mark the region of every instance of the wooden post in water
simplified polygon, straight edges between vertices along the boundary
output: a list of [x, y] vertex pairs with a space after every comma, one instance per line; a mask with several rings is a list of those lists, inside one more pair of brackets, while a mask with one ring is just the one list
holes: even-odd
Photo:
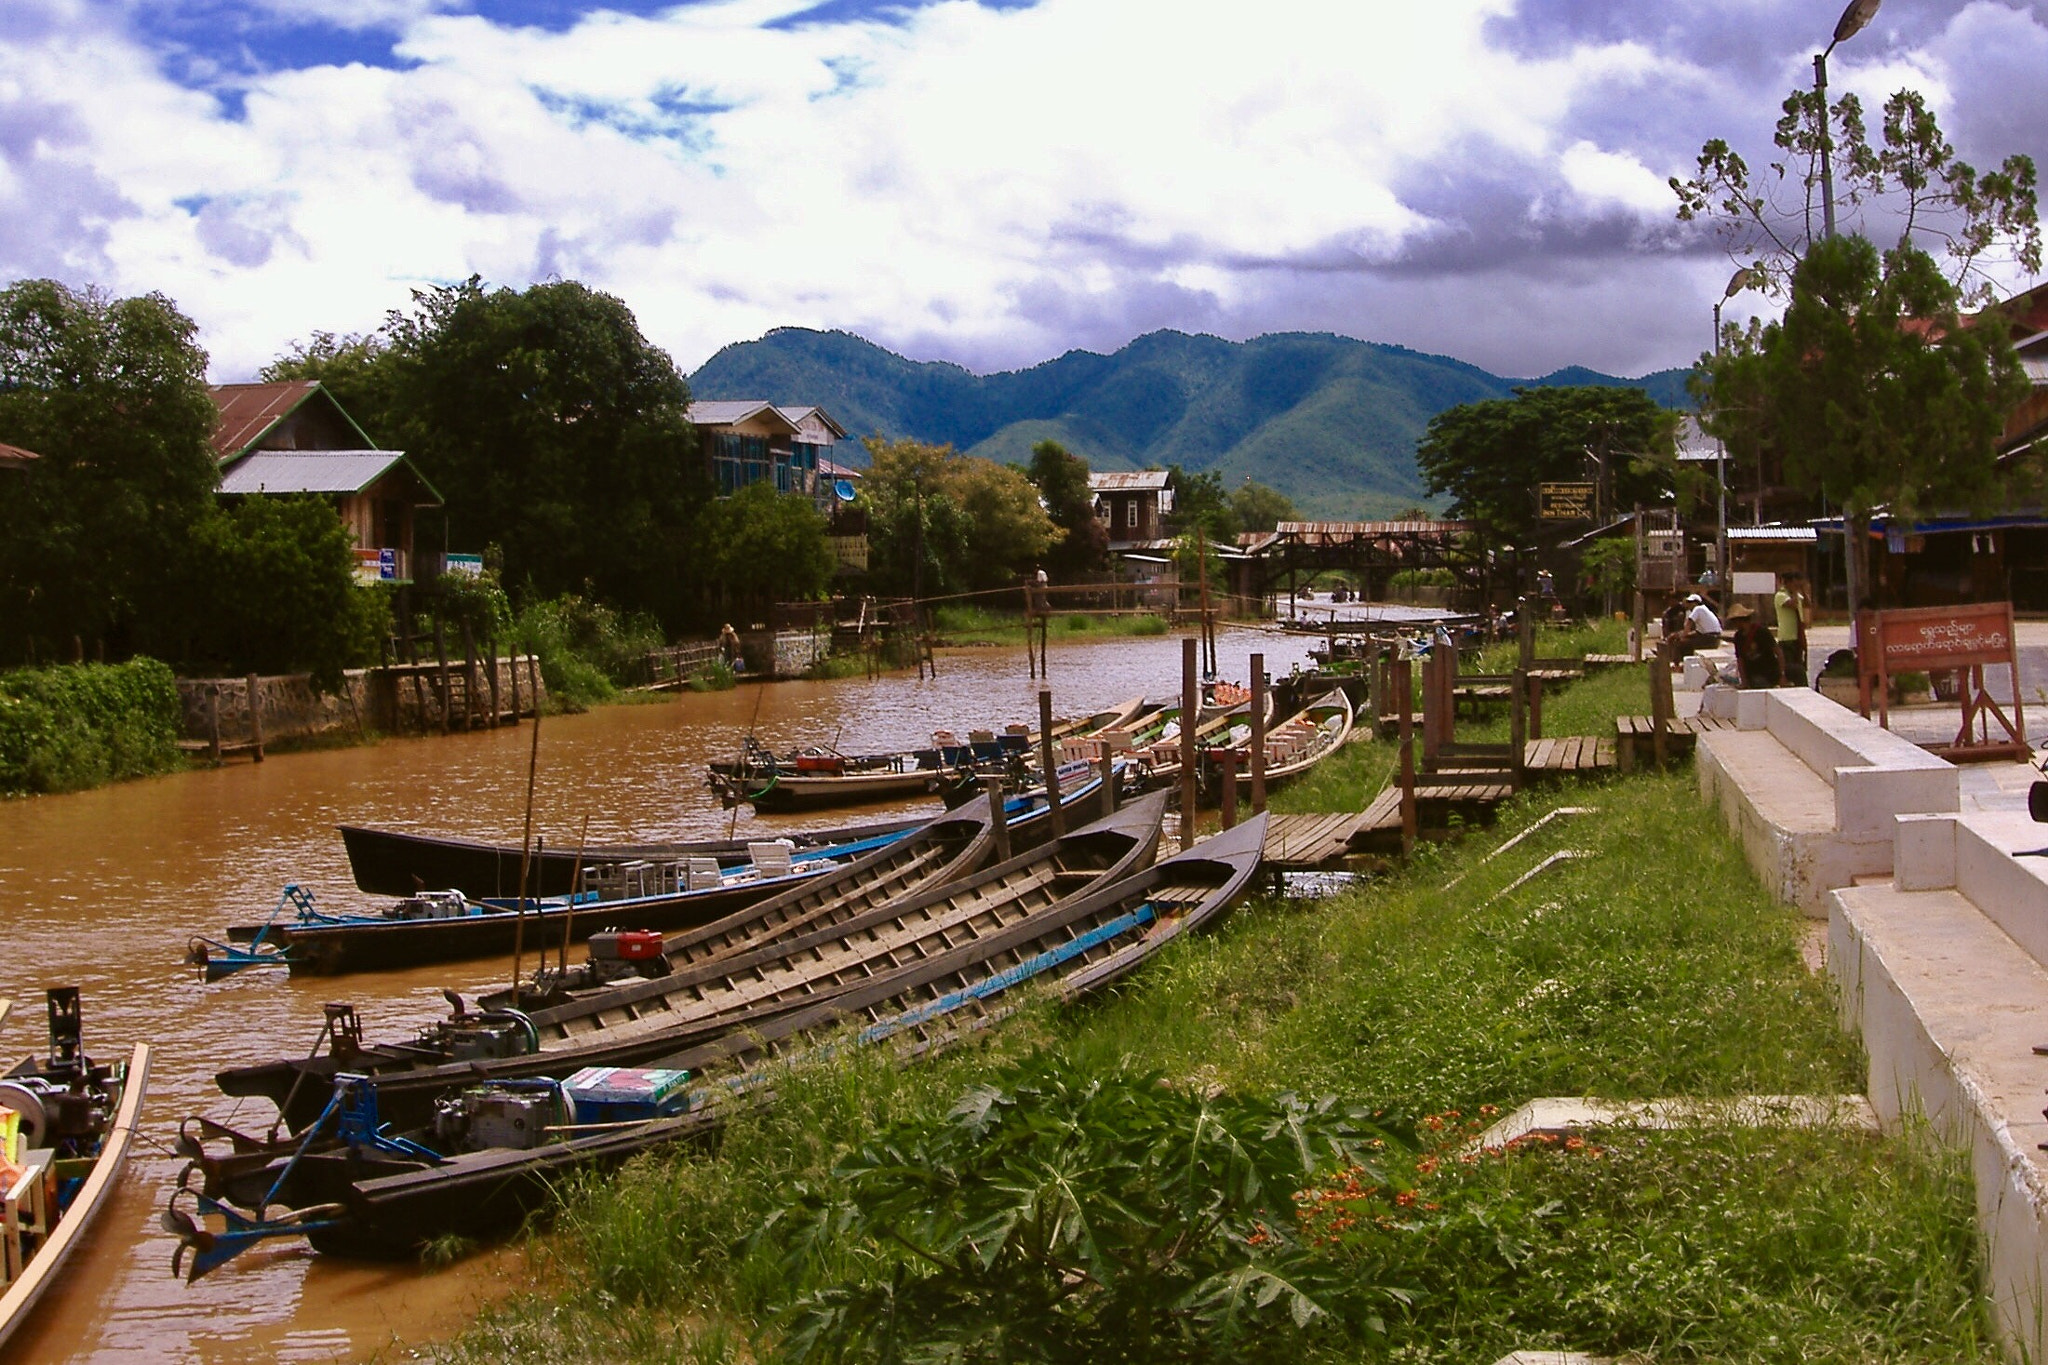
[[250, 719], [250, 730], [254, 762], [264, 762], [264, 746], [265, 740], [262, 718], [262, 701], [258, 674], [251, 673], [246, 676], [246, 688]]
[[1263, 652], [1250, 654], [1252, 727], [1250, 742], [1250, 790], [1252, 809], [1255, 815], [1266, 811], [1266, 724], [1265, 709], [1267, 690]]
[[1237, 782], [1238, 752], [1233, 748], [1225, 747], [1217, 752], [1219, 772], [1222, 827], [1227, 830], [1233, 828], [1237, 822], [1238, 804]]
[[1200, 722], [1200, 696], [1197, 655], [1198, 642], [1194, 638], [1183, 639], [1183, 680], [1181, 721], [1180, 846], [1184, 851], [1193, 844], [1197, 809], [1196, 730]]
[[499, 728], [503, 723], [499, 674], [497, 641], [494, 632], [485, 642], [489, 685], [490, 713], [489, 728]]
[[512, 966], [511, 991], [516, 1004], [522, 968], [524, 924], [529, 871], [532, 853], [532, 823], [539, 729], [537, 713], [530, 743], [529, 767], [515, 929], [515, 952]]
[[1106, 739], [1099, 742], [1098, 762], [1102, 796], [1098, 804], [1103, 818], [1115, 813], [1118, 807], [1118, 797], [1114, 755], [1111, 743]]
[[1007, 823], [1003, 785], [1003, 779], [999, 776], [985, 776], [980, 778], [989, 802], [996, 862], [1007, 861], [1011, 854], [1011, 844]]
[[447, 657], [445, 635], [442, 620], [437, 616], [435, 621], [434, 642], [438, 668], [437, 672], [440, 691], [440, 727], [443, 734], [449, 733], [452, 723], [452, 695], [451, 676]]
[[540, 715], [539, 708], [541, 692], [541, 682], [539, 673], [537, 653], [531, 653], [527, 655], [529, 687], [533, 714], [537, 722]]
[[1040, 722], [1040, 739], [1041, 761], [1044, 774], [1051, 832], [1054, 839], [1059, 838], [1066, 832], [1061, 797], [1060, 782], [1052, 732], [1052, 695], [1049, 686], [1041, 686], [1038, 693]]
[[206, 688], [207, 712], [209, 731], [209, 758], [214, 767], [219, 767], [222, 761], [222, 751], [219, 709], [219, 686], [217, 682], [210, 682]]

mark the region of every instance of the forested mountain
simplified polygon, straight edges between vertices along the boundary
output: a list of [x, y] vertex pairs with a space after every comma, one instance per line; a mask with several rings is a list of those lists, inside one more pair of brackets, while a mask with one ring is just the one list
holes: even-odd
[[1056, 439], [1100, 470], [1176, 463], [1195, 471], [1217, 471], [1229, 488], [1249, 478], [1282, 490], [1306, 513], [1331, 517], [1377, 517], [1424, 500], [1413, 450], [1433, 414], [1456, 404], [1505, 397], [1517, 386], [1638, 385], [1666, 406], [1685, 406], [1684, 371], [1663, 371], [1638, 380], [1618, 379], [1575, 367], [1535, 380], [1506, 379], [1454, 359], [1327, 334], [1271, 334], [1240, 343], [1164, 330], [1139, 337], [1110, 356], [1077, 350], [1025, 370], [979, 376], [950, 363], [910, 361], [849, 333], [781, 327], [757, 341], [725, 346], [689, 379], [693, 397], [823, 405], [856, 438], [875, 434], [943, 443], [1000, 461], [1023, 463], [1037, 440]]

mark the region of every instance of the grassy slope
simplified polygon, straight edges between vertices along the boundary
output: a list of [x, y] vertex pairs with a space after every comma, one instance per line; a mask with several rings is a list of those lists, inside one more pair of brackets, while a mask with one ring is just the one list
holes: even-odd
[[[986, 1050], [917, 1069], [856, 1057], [791, 1083], [775, 1111], [747, 1117], [721, 1153], [641, 1161], [616, 1183], [591, 1183], [570, 1202], [566, 1235], [541, 1244], [553, 1286], [491, 1313], [448, 1355], [455, 1359], [740, 1359], [762, 1320], [797, 1293], [773, 1232], [757, 1235], [794, 1187], [832, 1182], [835, 1161], [886, 1124], [938, 1124], [953, 1097], [1011, 1057], [1050, 1046], [1082, 1073], [1134, 1066], [1221, 1091], [1335, 1093], [1464, 1128], [1535, 1095], [1841, 1093], [1859, 1088], [1860, 1055], [1835, 1024], [1829, 988], [1799, 962], [1800, 916], [1769, 902], [1683, 770], [1523, 796], [1503, 810], [1498, 828], [1426, 853], [1399, 874], [1314, 904], [1251, 902], [1217, 934], [1185, 944], [1104, 1002], [1015, 1021]], [[1418, 1202], [1359, 1204], [1360, 1224], [1331, 1239], [1326, 1255], [1409, 1297], [1378, 1333], [1305, 1334], [1299, 1355], [1314, 1360], [1487, 1361], [1523, 1345], [1650, 1354], [1668, 1360], [1989, 1361], [1965, 1168], [1915, 1141], [1834, 1133], [1693, 1133], [1603, 1138], [1600, 1148], [1417, 1166]], [[1353, 747], [1322, 796], [1351, 804], [1377, 785], [1390, 745]], [[1552, 806], [1598, 805], [1599, 814], [1559, 820], [1492, 863], [1483, 857]], [[1510, 893], [1508, 883], [1564, 847], [1585, 852]], [[818, 1261], [850, 1265], [851, 1246]]]

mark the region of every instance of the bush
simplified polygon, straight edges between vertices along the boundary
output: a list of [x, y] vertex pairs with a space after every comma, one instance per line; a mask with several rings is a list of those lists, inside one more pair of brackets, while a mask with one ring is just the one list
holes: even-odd
[[139, 658], [123, 665], [79, 665], [20, 670], [0, 675], [0, 791], [12, 794], [73, 791], [112, 781], [169, 770], [177, 765], [181, 707], [170, 668], [155, 659]]
[[614, 697], [618, 687], [640, 680], [646, 668], [646, 655], [664, 645], [663, 632], [650, 616], [624, 615], [606, 605], [569, 593], [561, 597], [529, 603], [516, 614], [511, 631], [516, 648], [539, 654], [543, 678], [554, 704], [565, 710], [579, 710]]

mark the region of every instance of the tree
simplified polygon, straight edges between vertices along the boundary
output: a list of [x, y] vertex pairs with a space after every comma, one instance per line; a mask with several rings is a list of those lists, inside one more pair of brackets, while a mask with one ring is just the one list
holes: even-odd
[[361, 427], [376, 440], [393, 440], [400, 423], [394, 410], [396, 399], [396, 357], [384, 333], [338, 335], [316, 330], [308, 341], [293, 344], [291, 353], [264, 366], [259, 375], [265, 381], [318, 380]]
[[862, 485], [870, 516], [870, 573], [878, 589], [924, 597], [1002, 586], [1039, 562], [1059, 535], [1039, 500], [1035, 486], [1017, 469], [955, 452], [950, 445], [937, 446], [906, 440], [887, 442], [873, 437], [866, 442], [872, 465]]
[[208, 609], [191, 617], [189, 642], [178, 653], [189, 662], [232, 671], [274, 674], [309, 671], [316, 691], [339, 692], [345, 669], [373, 662], [390, 627], [389, 601], [381, 589], [360, 587], [354, 582], [355, 541], [332, 507], [319, 497], [270, 497], [258, 495], [240, 498], [232, 508], [214, 510], [197, 524], [186, 564], [188, 592]]
[[1275, 529], [1280, 521], [1297, 519], [1297, 512], [1290, 499], [1277, 490], [1249, 479], [1230, 494], [1229, 509], [1241, 531], [1267, 532]]
[[352, 365], [370, 387], [388, 365], [390, 433], [447, 499], [450, 544], [503, 547], [506, 582], [527, 595], [550, 596], [586, 588], [626, 610], [649, 610], [673, 630], [694, 601], [690, 525], [709, 492], [694, 475], [695, 439], [686, 419], [688, 388], [667, 354], [647, 341], [624, 302], [571, 280], [489, 291], [474, 277], [461, 284], [415, 292], [413, 313], [391, 313], [383, 330], [388, 355], [365, 342], [316, 343], [278, 365]]
[[1213, 471], [1189, 473], [1176, 464], [1169, 464], [1170, 484], [1174, 491], [1174, 508], [1169, 520], [1169, 529], [1176, 535], [1195, 536], [1203, 532], [1211, 544], [1234, 543], [1239, 527], [1220, 475]]
[[1760, 178], [1724, 139], [1704, 143], [1693, 180], [1670, 179], [1681, 222], [1711, 222], [1733, 259], [1752, 262], [1762, 288], [1781, 296], [1789, 292], [1796, 266], [1822, 234], [1816, 230], [1825, 218], [1819, 170], [1823, 144], [1830, 150], [1844, 205], [1862, 220], [1895, 224], [1899, 243], [1924, 249], [1937, 243], [1947, 262], [1946, 274], [1963, 305], [1982, 305], [1997, 297], [1986, 263], [2008, 262], [2033, 275], [2042, 267], [2042, 244], [2036, 204], [2036, 168], [2030, 156], [2009, 154], [1996, 171], [1981, 174], [1958, 158], [1919, 92], [1899, 91], [1885, 103], [1879, 147], [1870, 144], [1859, 99], [1846, 93], [1828, 110], [1815, 90], [1796, 90], [1786, 98], [1773, 140], [1779, 154]]
[[196, 344], [196, 325], [160, 294], [121, 299], [43, 279], [23, 281], [0, 291], [0, 439], [41, 455], [24, 478], [0, 479], [0, 636], [12, 650], [67, 651], [73, 637], [100, 641], [122, 654], [166, 632], [191, 604], [174, 601], [174, 572], [195, 524], [210, 511], [218, 474], [209, 438], [217, 416], [205, 384], [206, 353]]
[[1604, 486], [1602, 501], [1608, 509], [1657, 501], [1674, 487], [1672, 446], [1677, 415], [1659, 407], [1639, 388], [1591, 387], [1515, 388], [1513, 397], [1448, 408], [1432, 419], [1416, 455], [1431, 494], [1450, 493], [1450, 515], [1480, 521], [1482, 543], [1527, 545], [1539, 538], [1537, 483], [1544, 481], [1600, 481]]
[[[1868, 523], [1875, 508], [1903, 517], [1935, 504], [1987, 506], [2000, 490], [1998, 444], [2007, 414], [2029, 391], [2005, 327], [1995, 313], [1966, 324], [1958, 314], [1959, 291], [1927, 254], [1907, 245], [1883, 254], [1862, 237], [1839, 237], [1814, 244], [1793, 273], [1791, 301], [1782, 320], [1739, 334], [1721, 355], [1707, 358], [1710, 428], [1752, 445], [1768, 440], [1781, 453], [1788, 483], [1842, 506], [1852, 559], [1852, 583], [1867, 585]], [[1739, 407], [1724, 400], [1737, 392], [1749, 400]]]
[[703, 577], [722, 612], [735, 605], [756, 616], [777, 601], [807, 600], [821, 595], [830, 583], [837, 564], [828, 543], [826, 522], [807, 499], [783, 494], [766, 482], [758, 482], [705, 508], [698, 526]]
[[1061, 538], [1046, 553], [1052, 576], [1068, 580], [1091, 578], [1105, 563], [1109, 538], [1107, 528], [1095, 514], [1087, 461], [1068, 452], [1060, 443], [1049, 440], [1036, 443], [1027, 473]]

